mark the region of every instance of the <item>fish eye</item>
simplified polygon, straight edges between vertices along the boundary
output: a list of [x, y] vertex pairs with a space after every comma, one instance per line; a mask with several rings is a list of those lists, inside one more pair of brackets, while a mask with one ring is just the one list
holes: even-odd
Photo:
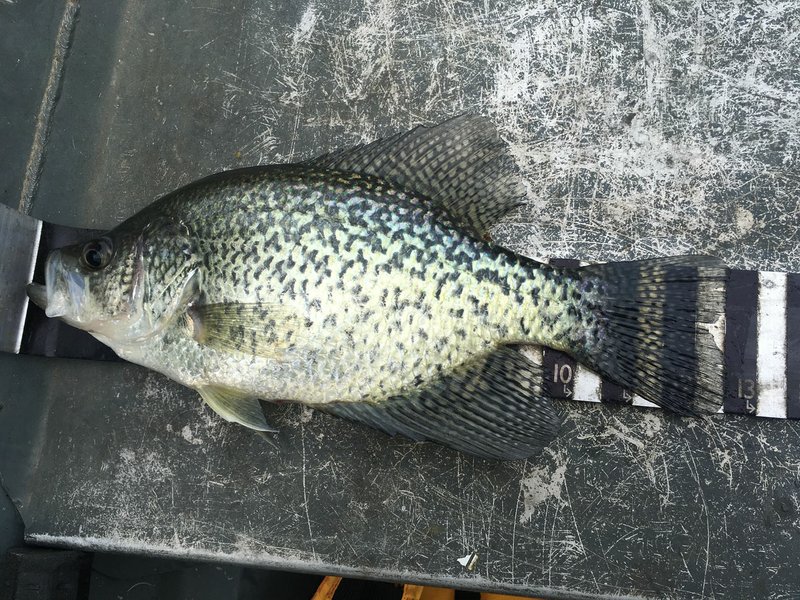
[[103, 239], [89, 241], [83, 248], [81, 255], [84, 266], [91, 270], [100, 270], [107, 266], [110, 261], [112, 254], [112, 247], [110, 241]]

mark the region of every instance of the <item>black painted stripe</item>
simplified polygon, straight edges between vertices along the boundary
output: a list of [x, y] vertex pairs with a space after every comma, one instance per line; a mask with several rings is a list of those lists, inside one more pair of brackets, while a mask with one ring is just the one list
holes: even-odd
[[635, 396], [624, 388], [606, 379], [601, 379], [600, 394], [600, 399], [602, 403], [621, 404], [631, 405]]
[[800, 274], [790, 272], [787, 276], [786, 329], [786, 368], [787, 390], [787, 418], [800, 419]]
[[[634, 394], [622, 386], [613, 381], [601, 376], [600, 395], [600, 400], [602, 403], [632, 405]], [[637, 351], [635, 347], [619, 348], [617, 360], [635, 360]], [[631, 289], [637, 289], [638, 282], [630, 282]], [[633, 272], [630, 277], [634, 277]]]
[[569, 356], [561, 352], [547, 348], [543, 348], [543, 390], [545, 394], [552, 398], [561, 399], [569, 399], [573, 397], [576, 362]]
[[[685, 361], [691, 365], [698, 365], [698, 358], [694, 335], [670, 326], [671, 323], [679, 323], [686, 318], [681, 313], [691, 307], [695, 312], [693, 318], [696, 322], [699, 297], [699, 286], [696, 277], [697, 268], [677, 265], [667, 268], [667, 281], [679, 281], [680, 298], [670, 287], [666, 291], [667, 298], [664, 306], [661, 327], [663, 331], [661, 357], [662, 365], [666, 361]], [[661, 399], [668, 406], [674, 389], [682, 393], [688, 389], [695, 389], [698, 366], [693, 370], [664, 365], [663, 369], [673, 373], [673, 381], [662, 381]]]
[[726, 311], [725, 360], [725, 380], [724, 411], [729, 413], [748, 414], [755, 414], [758, 400], [757, 349], [758, 271], [731, 271], [727, 290]]
[[[575, 371], [577, 363], [572, 357], [562, 352], [547, 348], [543, 348], [543, 392], [551, 398], [560, 399], [571, 399], [574, 394]], [[569, 268], [575, 268], [580, 266], [580, 261], [571, 259], [550, 259], [549, 264], [554, 267]]]

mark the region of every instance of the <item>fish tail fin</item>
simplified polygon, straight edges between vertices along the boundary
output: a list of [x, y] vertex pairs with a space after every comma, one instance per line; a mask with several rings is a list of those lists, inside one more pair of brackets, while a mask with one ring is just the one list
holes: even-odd
[[725, 296], [728, 271], [724, 264], [716, 258], [701, 256], [682, 256], [669, 258], [593, 265], [580, 269], [582, 286], [591, 297], [597, 325], [588, 336], [586, 347], [577, 358], [614, 382], [664, 408], [683, 414], [704, 414], [718, 412], [723, 400], [723, 349]]

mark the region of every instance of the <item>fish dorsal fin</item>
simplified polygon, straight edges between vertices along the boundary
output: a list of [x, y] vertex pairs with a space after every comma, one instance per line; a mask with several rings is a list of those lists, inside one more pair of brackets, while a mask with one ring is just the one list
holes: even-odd
[[198, 388], [198, 392], [208, 405], [221, 417], [227, 421], [238, 423], [253, 430], [265, 432], [278, 432], [275, 428], [269, 426], [263, 413], [260, 403], [257, 399], [237, 390], [221, 386], [209, 385]]
[[560, 425], [560, 420], [550, 400], [544, 396], [540, 387], [542, 379], [541, 367], [530, 362], [513, 348], [503, 347], [488, 355], [463, 364], [447, 375], [414, 392], [375, 403], [362, 402], [338, 403], [316, 407], [331, 413], [375, 427], [391, 435], [399, 434], [420, 441], [434, 441], [480, 457], [507, 460], [525, 458], [538, 452], [556, 436]]
[[507, 213], [522, 203], [525, 197], [525, 189], [507, 144], [500, 138], [492, 121], [480, 115], [462, 115], [431, 127], [423, 126], [364, 145], [338, 151], [312, 159], [305, 164], [319, 168], [351, 172], [378, 177], [402, 188], [430, 199], [438, 209], [445, 212], [459, 224], [482, 236]]

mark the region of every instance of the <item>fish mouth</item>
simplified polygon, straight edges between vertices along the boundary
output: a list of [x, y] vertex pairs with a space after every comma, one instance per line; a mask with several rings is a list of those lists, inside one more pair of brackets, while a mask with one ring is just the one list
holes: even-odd
[[78, 314], [79, 303], [83, 300], [85, 284], [83, 277], [76, 271], [65, 268], [62, 254], [59, 250], [55, 250], [48, 256], [45, 267], [45, 285], [35, 282], [29, 283], [26, 289], [28, 296], [33, 303], [44, 310], [48, 317], [55, 318], [74, 319]]
[[38, 307], [45, 311], [47, 310], [47, 286], [33, 282], [27, 285], [26, 290], [29, 299]]

